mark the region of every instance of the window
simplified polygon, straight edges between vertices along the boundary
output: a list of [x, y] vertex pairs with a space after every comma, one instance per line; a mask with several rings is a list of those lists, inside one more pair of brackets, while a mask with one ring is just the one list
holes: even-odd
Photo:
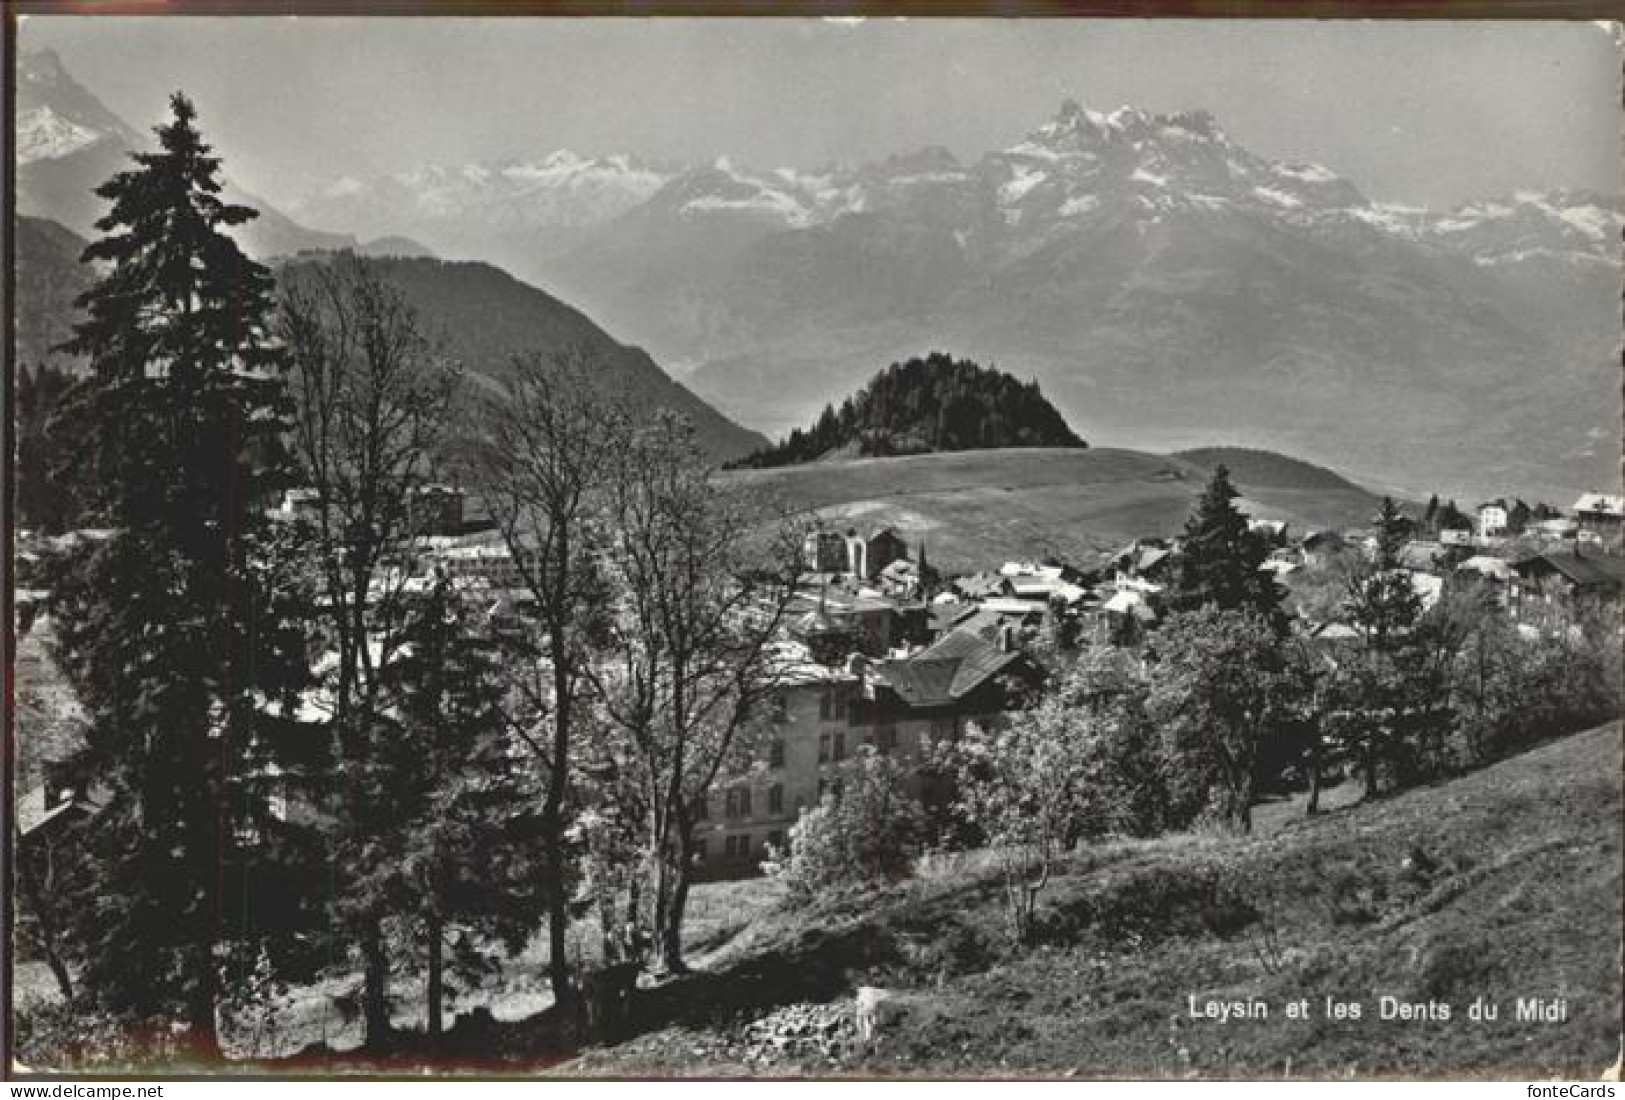
[[834, 733], [833, 748], [833, 760], [837, 762], [843, 761], [846, 757], [845, 733], [840, 732]]
[[847, 715], [848, 703], [847, 693], [841, 685], [826, 687], [820, 696], [819, 716], [821, 720], [826, 721], [843, 718]]
[[729, 819], [736, 819], [749, 817], [751, 813], [750, 787], [742, 786], [729, 789], [725, 795], [725, 816]]
[[701, 822], [709, 820], [709, 801], [708, 797], [702, 797], [694, 801], [692, 808], [692, 816], [694, 821]]
[[785, 835], [783, 831], [776, 830], [769, 833], [768, 843], [781, 852], [785, 849]]
[[834, 798], [838, 801], [842, 798], [844, 791], [844, 780], [837, 778], [831, 783], [831, 790]]
[[749, 834], [739, 834], [726, 837], [724, 847], [724, 856], [729, 859], [746, 859], [750, 854], [751, 847]]
[[883, 726], [878, 732], [878, 748], [881, 754], [890, 754], [896, 751], [898, 744], [898, 732], [895, 726]]
[[831, 735], [827, 732], [820, 734], [819, 746], [818, 763], [823, 764], [829, 762], [831, 750]]
[[782, 784], [775, 784], [770, 788], [768, 796], [768, 808], [770, 813], [782, 813], [784, 806], [784, 789]]
[[770, 744], [769, 763], [771, 767], [780, 768], [785, 766], [785, 745], [783, 739], [776, 739]]

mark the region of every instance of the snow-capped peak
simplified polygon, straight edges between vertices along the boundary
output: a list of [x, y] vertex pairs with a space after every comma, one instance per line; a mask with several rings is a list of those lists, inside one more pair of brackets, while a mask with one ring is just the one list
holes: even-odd
[[17, 120], [17, 157], [19, 165], [64, 157], [98, 140], [102, 136], [96, 131], [59, 115], [46, 104], [21, 113]]

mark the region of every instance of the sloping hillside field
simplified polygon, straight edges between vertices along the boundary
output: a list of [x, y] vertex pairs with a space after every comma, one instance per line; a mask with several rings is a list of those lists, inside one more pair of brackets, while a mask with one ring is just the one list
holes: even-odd
[[[831, 525], [863, 529], [891, 526], [915, 549], [924, 540], [931, 564], [950, 571], [981, 568], [1008, 559], [1027, 559], [1047, 553], [1078, 562], [1137, 538], [1178, 532], [1210, 472], [1180, 458], [1119, 449], [1014, 449], [824, 462], [764, 471], [742, 471], [726, 475], [736, 483], [783, 497], [788, 505], [816, 509]], [[1287, 520], [1297, 528], [1367, 524], [1378, 502], [1371, 494], [1350, 484], [1305, 488], [1295, 478], [1235, 479], [1257, 516]]]
[[[1251, 838], [1184, 835], [1100, 845], [1075, 855], [1041, 901], [1041, 944], [1017, 953], [1006, 945], [998, 881], [975, 864], [938, 870], [876, 894], [780, 906], [698, 961], [707, 970], [668, 988], [703, 983], [688, 999], [647, 991], [643, 1035], [568, 1064], [567, 1073], [1023, 1074], [1134, 1077], [1459, 1077], [1597, 1079], [1619, 1054], [1621, 854], [1620, 728], [1618, 723], [1566, 738], [1455, 781], [1366, 805], [1352, 805], [1334, 788], [1329, 812], [1307, 821], [1296, 803], [1266, 807]], [[874, 1042], [860, 1042], [850, 1026], [858, 987], [883, 986], [889, 1001]], [[664, 1005], [691, 1006], [662, 1019]]]

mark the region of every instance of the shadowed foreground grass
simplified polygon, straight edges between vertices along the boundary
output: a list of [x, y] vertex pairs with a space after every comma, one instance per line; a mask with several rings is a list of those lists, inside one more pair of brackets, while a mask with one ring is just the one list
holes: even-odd
[[[823, 898], [811, 906], [778, 908], [745, 925], [703, 959], [708, 972], [651, 996], [642, 1036], [566, 1064], [562, 1072], [631, 1074], [836, 1073], [1018, 1074], [1107, 1076], [1595, 1078], [1616, 1059], [1620, 1033], [1620, 726], [1616, 724], [1563, 739], [1459, 780], [1303, 820], [1272, 809], [1255, 837], [1181, 836], [1106, 844], [1075, 856], [1045, 896], [1041, 944], [1017, 953], [1003, 941], [999, 891], [974, 858], [875, 894]], [[751, 1024], [788, 1003], [848, 1001], [861, 983], [896, 990], [903, 1014], [874, 1045], [855, 1043], [809, 1060], [763, 1052]], [[1268, 1018], [1219, 1020], [1190, 1016], [1190, 999], [1264, 1003]], [[1567, 1002], [1561, 1022], [1518, 1020], [1519, 998]], [[1411, 1019], [1381, 1019], [1384, 996], [1404, 1005], [1448, 1005], [1450, 1019], [1416, 1008]], [[1326, 999], [1362, 1006], [1359, 1020], [1328, 1018]], [[1468, 1009], [1479, 998], [1500, 1008], [1494, 1020], [1469, 1020]], [[1288, 1019], [1286, 1004], [1308, 1000], [1307, 1017]]]

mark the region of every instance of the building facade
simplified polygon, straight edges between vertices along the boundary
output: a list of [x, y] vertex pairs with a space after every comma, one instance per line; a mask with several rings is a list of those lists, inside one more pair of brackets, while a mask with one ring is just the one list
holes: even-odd
[[914, 772], [911, 793], [929, 804], [933, 791], [922, 767], [933, 742], [954, 738], [971, 722], [999, 722], [1041, 679], [1037, 668], [1024, 654], [970, 634], [955, 632], [907, 658], [876, 661], [855, 657], [839, 668], [806, 659], [784, 674], [774, 702], [774, 721], [752, 767], [743, 774], [715, 783], [696, 830], [703, 878], [734, 878], [756, 874], [770, 847], [784, 851], [798, 816], [827, 796], [839, 798], [853, 757], [864, 746], [901, 761]]

